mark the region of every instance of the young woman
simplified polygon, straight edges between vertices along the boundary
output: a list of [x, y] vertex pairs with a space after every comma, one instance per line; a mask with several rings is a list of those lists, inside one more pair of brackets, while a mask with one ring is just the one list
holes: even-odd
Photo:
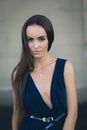
[[22, 51], [21, 58], [18, 64], [15, 68], [12, 73], [12, 79], [13, 101], [13, 105], [12, 126], [12, 130], [47, 130], [45, 129], [52, 130], [74, 130], [75, 128], [76, 121], [77, 117], [77, 97], [75, 83], [74, 72], [72, 64], [67, 60], [66, 59], [54, 58], [49, 55], [49, 51], [53, 42], [54, 38], [54, 32], [53, 27], [49, 19], [46, 17], [42, 15], [35, 15], [31, 17], [24, 23], [22, 30]]

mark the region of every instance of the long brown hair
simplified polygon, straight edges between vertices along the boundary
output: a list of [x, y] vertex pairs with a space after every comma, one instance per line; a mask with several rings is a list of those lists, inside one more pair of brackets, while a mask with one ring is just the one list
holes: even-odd
[[[27, 42], [26, 29], [29, 25], [33, 25], [34, 24], [42, 26], [45, 30], [47, 34], [48, 40], [49, 41], [48, 44], [48, 51], [50, 50], [52, 43], [54, 39], [54, 32], [53, 27], [49, 19], [46, 17], [42, 15], [35, 15], [31, 17], [24, 23], [22, 30], [21, 37], [22, 35], [22, 51], [20, 60], [16, 67], [14, 69], [12, 73], [11, 79], [12, 81], [12, 85], [15, 91], [16, 97], [16, 105], [17, 109], [21, 112], [23, 112], [23, 95], [24, 89], [26, 85], [27, 77], [29, 76], [30, 72], [34, 70], [34, 59], [28, 46]], [[14, 74], [16, 70], [15, 80], [14, 78]]]

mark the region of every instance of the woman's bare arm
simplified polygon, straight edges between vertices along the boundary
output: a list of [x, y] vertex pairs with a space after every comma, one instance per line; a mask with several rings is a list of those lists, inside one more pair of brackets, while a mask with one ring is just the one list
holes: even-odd
[[64, 76], [66, 88], [67, 102], [67, 115], [64, 125], [63, 130], [74, 130], [75, 128], [76, 120], [77, 118], [78, 109], [77, 105], [78, 107], [77, 102], [77, 94], [76, 90], [75, 79], [74, 72], [72, 64], [68, 61], [67, 61], [65, 65]]
[[[12, 90], [13, 102], [13, 108], [12, 121], [12, 130], [18, 130], [19, 124], [19, 114], [17, 109], [16, 108], [16, 97], [15, 88], [16, 87], [12, 86]], [[13, 80], [15, 80], [16, 71], [15, 71], [13, 76]]]
[[18, 116], [17, 112], [16, 107], [15, 94], [14, 89], [13, 91], [13, 108], [12, 121], [12, 130], [18, 130]]

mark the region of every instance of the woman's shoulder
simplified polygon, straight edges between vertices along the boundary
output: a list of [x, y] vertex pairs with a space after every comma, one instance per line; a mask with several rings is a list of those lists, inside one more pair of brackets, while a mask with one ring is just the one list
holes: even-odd
[[71, 61], [65, 58], [57, 58], [57, 62], [58, 62], [65, 67], [66, 71], [67, 69], [72, 70], [73, 69], [73, 65]]
[[59, 67], [60, 65], [61, 69], [63, 67], [64, 68], [66, 63], [68, 60], [64, 58], [57, 58], [57, 63]]
[[65, 73], [67, 74], [74, 73], [74, 69], [73, 65], [71, 61], [67, 60], [67, 61], [65, 65]]
[[16, 67], [13, 71], [11, 76], [12, 86], [13, 87], [15, 83], [17, 73], [17, 69]]
[[66, 62], [68, 60], [66, 58], [62, 58], [58, 57], [57, 60], [57, 61], [62, 62]]
[[73, 66], [72, 62], [69, 60], [65, 58], [57, 58], [57, 63], [60, 68], [63, 68], [61, 69], [65, 71], [65, 74], [67, 72], [68, 73], [75, 70], [72, 69], [74, 69]]
[[16, 68], [13, 72], [13, 80], [15, 80], [17, 72], [17, 70]]

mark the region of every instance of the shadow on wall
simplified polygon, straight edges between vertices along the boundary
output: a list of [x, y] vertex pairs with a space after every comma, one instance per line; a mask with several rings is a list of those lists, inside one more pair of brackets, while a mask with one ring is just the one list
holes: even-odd
[[[12, 110], [12, 106], [0, 106], [0, 130], [12, 130], [11, 125]], [[76, 130], [87, 130], [87, 102], [82, 103], [80, 104], [79, 102], [79, 109], [77, 122], [76, 126]]]

